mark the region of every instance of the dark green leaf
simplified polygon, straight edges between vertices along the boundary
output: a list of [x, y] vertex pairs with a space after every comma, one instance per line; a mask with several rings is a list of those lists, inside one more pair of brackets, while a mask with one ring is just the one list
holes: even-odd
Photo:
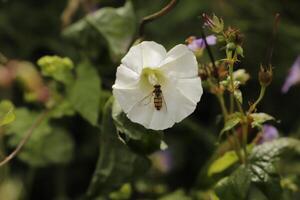
[[223, 200], [244, 200], [246, 197], [248, 190], [250, 186], [251, 180], [250, 174], [247, 167], [243, 166], [241, 166], [230, 176], [222, 179], [216, 186], [215, 190], [218, 197]]
[[[21, 152], [18, 154], [18, 158], [30, 165], [36, 167], [41, 167], [45, 166], [49, 164], [63, 164], [69, 162], [72, 156], [73, 150], [73, 141], [72, 139], [65, 130], [51, 127], [48, 122], [50, 120], [46, 117], [34, 130], [30, 138], [23, 148]], [[11, 147], [16, 147], [24, 137], [26, 132], [33, 124], [41, 114], [36, 112], [30, 111], [24, 108], [19, 108], [15, 110], [18, 117], [18, 120], [17, 120], [9, 126], [7, 132], [10, 137], [9, 138], [8, 142]]]
[[117, 134], [117, 130], [114, 124], [112, 117], [112, 107], [114, 99], [110, 98], [104, 107], [103, 112], [103, 116], [101, 128], [100, 147], [100, 153], [95, 171], [87, 194], [88, 198], [92, 199], [97, 196], [106, 195], [110, 192], [116, 190], [123, 184], [135, 178], [144, 173], [146, 169], [148, 169], [150, 163], [148, 159], [133, 152], [120, 140]]
[[254, 147], [249, 157], [249, 162], [246, 166], [242, 165], [231, 175], [223, 180], [219, 181], [216, 187], [216, 192], [219, 197], [223, 200], [231, 200], [244, 199], [249, 192], [249, 187], [251, 183], [259, 189], [259, 194], [262, 199], [263, 195], [271, 199], [280, 200], [282, 196], [282, 189], [280, 183], [280, 177], [275, 166], [275, 162], [279, 160], [281, 156], [285, 156], [285, 153], [292, 152], [300, 154], [300, 141], [295, 139], [289, 138], [281, 138], [271, 142], [267, 142], [261, 145]]
[[100, 104], [101, 86], [101, 82], [96, 70], [87, 62], [79, 64], [76, 70], [77, 74], [77, 78], [74, 84], [70, 89], [69, 100], [75, 109], [79, 114], [93, 125], [97, 124], [100, 107], [99, 109]]
[[68, 163], [71, 159], [73, 155], [74, 144], [73, 140], [65, 130], [57, 128], [55, 128], [52, 133], [47, 135], [39, 140], [35, 142], [31, 142], [26, 145], [19, 155], [19, 158], [30, 165], [36, 167], [42, 167], [51, 164], [64, 164]]
[[85, 37], [91, 37], [96, 34], [100, 34], [105, 39], [108, 44], [111, 56], [115, 60], [119, 59], [126, 53], [134, 35], [136, 27], [136, 19], [134, 14], [132, 4], [129, 0], [123, 7], [117, 8], [112, 8], [108, 7], [100, 9], [93, 13], [88, 15], [84, 18], [80, 20], [64, 30], [64, 36], [73, 39], [75, 42], [76, 40], [81, 41]]
[[114, 101], [113, 107], [112, 110], [112, 116], [114, 120], [115, 125], [118, 131], [119, 132], [125, 134], [125, 136], [124, 140], [131, 146], [141, 153], [151, 153], [155, 151], [160, 149], [160, 147], [162, 140], [163, 132], [161, 131], [156, 131], [148, 129], [147, 129], [141, 125], [133, 122], [128, 119], [126, 115], [122, 110], [120, 106], [117, 101]]

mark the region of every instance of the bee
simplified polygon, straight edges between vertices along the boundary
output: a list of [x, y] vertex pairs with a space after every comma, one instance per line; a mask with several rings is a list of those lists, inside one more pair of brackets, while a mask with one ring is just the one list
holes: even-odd
[[147, 105], [152, 102], [152, 98], [153, 100], [153, 105], [157, 111], [159, 111], [163, 109], [166, 109], [166, 105], [164, 100], [163, 95], [161, 88], [161, 85], [157, 84], [156, 84], [152, 87], [154, 87], [153, 91], [143, 99], [142, 99], [140, 103], [144, 102], [143, 103], [142, 105]]
[[157, 110], [161, 110], [163, 102], [163, 98], [162, 94], [161, 85], [157, 84], [155, 86], [154, 84], [154, 89], [152, 93], [153, 93], [154, 97], [153, 100], [154, 98], [154, 106], [156, 109]]

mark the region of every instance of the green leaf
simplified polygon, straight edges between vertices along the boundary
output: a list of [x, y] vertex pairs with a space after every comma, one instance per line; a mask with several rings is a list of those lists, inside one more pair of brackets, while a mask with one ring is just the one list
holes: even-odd
[[270, 142], [267, 142], [261, 145], [254, 147], [249, 157], [248, 163], [246, 166], [242, 165], [234, 172], [230, 176], [225, 178], [218, 182], [215, 189], [218, 196], [223, 200], [233, 200], [244, 199], [248, 193], [251, 197], [249, 190], [250, 183], [259, 189], [258, 194], [263, 200], [265, 195], [268, 199], [281, 200], [282, 190], [280, 183], [280, 177], [275, 166], [275, 162], [277, 161], [287, 153], [295, 153], [300, 154], [300, 141], [295, 139], [289, 138], [281, 138]]
[[[40, 113], [28, 110], [27, 108], [17, 108], [16, 110], [15, 108], [15, 113], [18, 118], [15, 122], [9, 125], [6, 134], [10, 135], [8, 142], [11, 147], [14, 147], [19, 144], [19, 143], [23, 138], [25, 135], [26, 131], [30, 129], [30, 128], [36, 120], [39, 117]], [[33, 142], [39, 141], [40, 139], [46, 135], [50, 134], [52, 130], [50, 126], [49, 127], [48, 119], [46, 119], [42, 122], [34, 129], [32, 134], [28, 143]]]
[[71, 39], [80, 41], [84, 39], [88, 41], [88, 37], [92, 37], [96, 34], [101, 35], [106, 41], [108, 45], [110, 52], [111, 56], [114, 60], [118, 60], [126, 53], [135, 33], [136, 25], [136, 18], [134, 14], [133, 7], [131, 1], [127, 1], [123, 7], [117, 8], [109, 8], [111, 7], [102, 8], [95, 12], [89, 15], [68, 27], [63, 32], [64, 36]]
[[268, 198], [264, 195], [262, 191], [260, 191], [256, 186], [252, 186], [254, 187], [251, 187], [249, 193], [248, 200], [268, 200]]
[[123, 185], [122, 186], [118, 191], [113, 192], [109, 194], [109, 198], [112, 200], [125, 200], [130, 199], [132, 192], [132, 188], [130, 184], [128, 183], [127, 183]]
[[104, 196], [113, 191], [117, 189], [122, 185], [127, 182], [131, 181], [144, 173], [148, 169], [150, 164], [148, 159], [145, 157], [135, 153], [122, 142], [119, 138], [117, 134], [117, 130], [114, 124], [112, 117], [112, 108], [114, 99], [110, 98], [105, 105], [103, 109], [103, 115], [101, 128], [100, 145], [100, 152], [97, 165], [91, 182], [86, 196], [90, 199], [94, 199], [98, 196]]
[[85, 119], [93, 125], [97, 124], [100, 108], [101, 84], [100, 78], [97, 74], [97, 71], [87, 62], [79, 64], [76, 70], [77, 78], [73, 86], [70, 88], [69, 99], [75, 110]]
[[191, 200], [192, 198], [186, 195], [184, 191], [182, 190], [175, 190], [177, 191], [170, 193], [172, 194], [168, 194], [158, 199], [161, 200]]
[[237, 112], [235, 113], [234, 113], [230, 115], [229, 116], [225, 123], [225, 124], [222, 130], [221, 131], [220, 136], [225, 132], [230, 130], [235, 127], [239, 122], [240, 124], [241, 118], [241, 113]]
[[149, 129], [147, 129], [141, 125], [133, 122], [128, 119], [126, 115], [122, 110], [118, 102], [115, 100], [113, 104], [112, 113], [112, 117], [114, 120], [115, 125], [118, 131], [118, 132], [126, 134], [124, 139], [128, 144], [139, 152], [148, 154], [153, 152], [159, 150], [161, 145], [163, 133], [162, 131], [156, 131]]
[[29, 142], [20, 153], [19, 158], [23, 161], [34, 167], [42, 167], [46, 166], [50, 164], [64, 164], [69, 163], [73, 156], [74, 144], [73, 140], [66, 131], [66, 130], [58, 128], [54, 128], [52, 132], [42, 138], [38, 141], [33, 142]]
[[[74, 147], [73, 140], [64, 129], [60, 129], [55, 127], [50, 127], [48, 118], [46, 118], [34, 129], [30, 138], [22, 149], [22, 151], [18, 154], [18, 158], [24, 162], [34, 167], [43, 167], [50, 164], [63, 164], [69, 162], [72, 156]], [[19, 118], [14, 123], [10, 124], [8, 128], [7, 133], [10, 137], [8, 139], [8, 144], [12, 147], [16, 147], [19, 143], [24, 137], [26, 132], [33, 124], [41, 114], [36, 112], [30, 111], [24, 108], [16, 108], [16, 114]]]
[[227, 152], [219, 158], [214, 161], [210, 166], [208, 170], [208, 176], [211, 176], [217, 173], [223, 172], [223, 171], [227, 169], [238, 161], [238, 157], [234, 151], [229, 151]]
[[271, 116], [271, 115], [264, 113], [253, 113], [249, 115], [252, 117], [253, 121], [251, 124], [253, 128], [256, 127], [261, 128], [263, 123], [267, 121], [274, 120], [275, 120], [274, 117]]
[[249, 169], [244, 166], [240, 166], [233, 174], [228, 177], [223, 178], [222, 180], [218, 182], [215, 188], [216, 193], [219, 198], [223, 200], [242, 200], [246, 199], [246, 197], [248, 190], [250, 186], [251, 180], [250, 174], [248, 170]]
[[7, 100], [4, 100], [0, 102], [0, 126], [2, 126], [8, 124], [9, 124], [15, 120], [14, 106], [11, 102]]
[[61, 82], [65, 84], [69, 84], [73, 81], [73, 77], [71, 72], [74, 66], [72, 61], [70, 58], [64, 57], [64, 58], [57, 56], [42, 56], [37, 62], [37, 63], [41, 68], [42, 73], [44, 76], [51, 77], [55, 80]]

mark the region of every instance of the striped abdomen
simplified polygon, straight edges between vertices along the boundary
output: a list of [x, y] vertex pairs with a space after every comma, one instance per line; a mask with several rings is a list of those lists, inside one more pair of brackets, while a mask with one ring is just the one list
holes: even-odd
[[153, 89], [154, 99], [154, 107], [157, 109], [155, 110], [160, 110], [162, 107], [163, 100], [162, 95], [161, 86], [159, 85], [154, 85], [154, 91]]

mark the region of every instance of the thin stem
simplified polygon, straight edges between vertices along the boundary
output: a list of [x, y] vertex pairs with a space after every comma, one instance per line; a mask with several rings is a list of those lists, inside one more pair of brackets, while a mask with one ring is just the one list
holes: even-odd
[[218, 73], [217, 68], [215, 64], [215, 60], [212, 52], [210, 47], [207, 42], [205, 33], [202, 26], [201, 32], [201, 36], [205, 44], [205, 48], [207, 49], [208, 54], [213, 66], [213, 69], [214, 77], [218, 79], [219, 77], [218, 78]]
[[244, 163], [243, 156], [242, 158], [241, 152], [241, 148], [239, 140], [237, 136], [237, 134], [235, 130], [233, 128], [232, 133], [235, 143], [235, 151], [241, 163]]
[[230, 85], [231, 89], [230, 94], [230, 113], [233, 113], [234, 109], [234, 87], [233, 72], [233, 63], [229, 65], [229, 71]]
[[159, 11], [152, 14], [143, 18], [140, 23], [138, 37], [139, 35], [139, 39], [140, 38], [144, 36], [144, 33], [145, 25], [155, 20], [156, 19], [161, 17], [167, 14], [168, 13], [175, 7], [179, 0], [171, 0], [166, 6]]
[[259, 103], [260, 103], [263, 98], [265, 94], [266, 88], [266, 86], [261, 86], [260, 93], [258, 98], [255, 102], [255, 103], [252, 104], [249, 109], [248, 114], [252, 113], [256, 108]]
[[216, 95], [220, 105], [224, 119], [226, 120], [228, 116], [228, 112], [226, 107], [225, 104], [224, 98], [223, 95]]
[[24, 138], [22, 139], [16, 148], [16, 149], [3, 159], [0, 163], [0, 167], [6, 164], [11, 160], [19, 153], [22, 148], [27, 142], [36, 128], [40, 125], [47, 115], [48, 113], [48, 111], [44, 111], [44, 112], [40, 114], [40, 115], [33, 124], [27, 131], [25, 134]]
[[[235, 101], [240, 113], [242, 114], [241, 124], [242, 128], [242, 146], [244, 153], [244, 163], [247, 163], [248, 156], [247, 147], [248, 130], [247, 123], [247, 116], [246, 116], [241, 104], [237, 98], [235, 98], [234, 93], [235, 89], [234, 84], [233, 69], [234, 61], [233, 61], [236, 57], [236, 53], [235, 51], [233, 55], [233, 59], [230, 63], [229, 68], [229, 73], [231, 89], [230, 98], [230, 108], [232, 113], [234, 109], [234, 101]], [[236, 140], [238, 141], [237, 135], [236, 137], [237, 138]], [[233, 134], [236, 135], [236, 133]]]

